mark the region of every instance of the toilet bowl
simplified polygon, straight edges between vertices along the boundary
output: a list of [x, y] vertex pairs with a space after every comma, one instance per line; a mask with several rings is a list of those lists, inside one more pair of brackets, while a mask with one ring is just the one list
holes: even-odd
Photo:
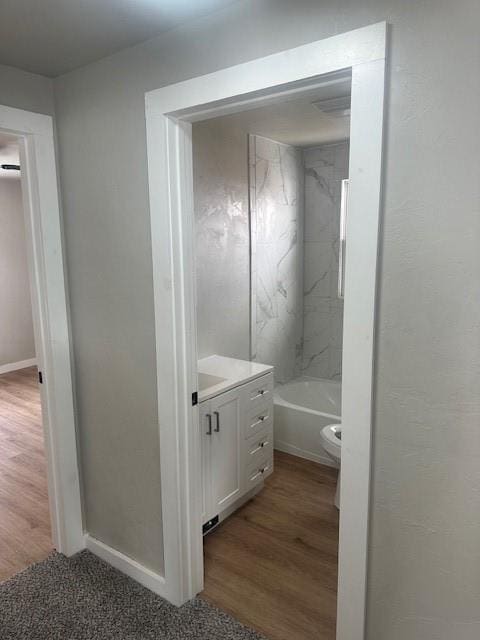
[[[331, 424], [322, 428], [320, 433], [322, 445], [324, 449], [330, 456], [334, 460], [340, 465], [341, 459], [341, 435], [342, 431], [341, 424]], [[340, 509], [340, 471], [339, 473], [337, 483], [334, 503], [337, 508]]]

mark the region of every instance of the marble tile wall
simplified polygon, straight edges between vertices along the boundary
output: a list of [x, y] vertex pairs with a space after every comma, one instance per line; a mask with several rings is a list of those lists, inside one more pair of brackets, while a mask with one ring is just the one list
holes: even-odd
[[343, 302], [337, 298], [340, 191], [341, 180], [348, 176], [348, 142], [301, 150], [257, 136], [250, 136], [220, 119], [194, 124], [193, 131], [194, 199], [196, 227], [197, 301], [198, 353], [201, 358], [214, 353], [273, 364], [277, 381], [283, 383], [301, 375], [334, 379], [341, 379]]
[[332, 379], [341, 379], [343, 316], [343, 301], [337, 296], [341, 181], [348, 176], [348, 142], [334, 144], [305, 150], [303, 156], [305, 172], [304, 299], [302, 370], [304, 375]]
[[251, 324], [252, 360], [274, 365], [276, 382], [283, 383], [301, 374], [302, 361], [303, 307], [303, 281], [304, 245], [303, 238], [304, 176], [302, 154], [301, 150], [257, 136], [249, 136], [249, 166], [251, 219], [252, 289]]

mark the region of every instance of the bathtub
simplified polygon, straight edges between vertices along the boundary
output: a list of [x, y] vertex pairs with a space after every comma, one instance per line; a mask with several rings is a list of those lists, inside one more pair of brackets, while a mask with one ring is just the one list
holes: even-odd
[[278, 450], [330, 466], [337, 467], [336, 463], [328, 455], [324, 450], [321, 444], [320, 434], [321, 428], [329, 424], [341, 423], [341, 382], [304, 376], [282, 385], [276, 385], [274, 393], [274, 448]]

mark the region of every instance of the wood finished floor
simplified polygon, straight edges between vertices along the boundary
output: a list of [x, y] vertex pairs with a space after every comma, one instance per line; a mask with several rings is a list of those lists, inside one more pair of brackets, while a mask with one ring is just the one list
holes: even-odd
[[36, 367], [0, 375], [0, 582], [36, 562], [43, 560], [52, 550], [45, 457], [41, 413], [40, 394], [38, 388]]
[[264, 635], [270, 640], [335, 640], [338, 539], [338, 512], [333, 505], [337, 472], [333, 469], [286, 454], [275, 451], [275, 469], [262, 492], [235, 513], [204, 539], [205, 575], [205, 589], [200, 596]]

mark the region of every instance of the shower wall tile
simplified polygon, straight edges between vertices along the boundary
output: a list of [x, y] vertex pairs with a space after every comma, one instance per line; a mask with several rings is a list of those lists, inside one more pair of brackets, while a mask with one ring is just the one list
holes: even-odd
[[330, 307], [329, 300], [324, 298], [312, 298], [305, 304], [304, 313], [303, 371], [312, 377], [329, 378], [330, 365], [329, 360], [330, 354]]
[[251, 324], [252, 346], [252, 360], [275, 365], [275, 377], [278, 382], [286, 382], [300, 374], [302, 365], [303, 309], [303, 265], [304, 261], [303, 224], [304, 180], [302, 154], [300, 150], [256, 136], [250, 136], [249, 168], [250, 174], [250, 199], [252, 246], [252, 313]]
[[343, 313], [344, 309], [342, 300], [332, 300], [330, 309], [331, 327], [331, 337], [330, 344], [332, 348], [342, 350], [343, 326]]
[[334, 259], [332, 244], [328, 241], [321, 241], [317, 242], [305, 242], [304, 249], [305, 260], [304, 265], [304, 290], [305, 302], [308, 302], [309, 297], [319, 297], [330, 298], [333, 284], [332, 279], [333, 275], [332, 266]]
[[329, 350], [329, 378], [335, 380], [341, 380], [342, 376], [342, 357], [343, 349], [334, 347]]
[[343, 330], [343, 302], [326, 298], [313, 297], [305, 302], [304, 313], [303, 374], [311, 376], [332, 379], [341, 379], [342, 334]]
[[348, 177], [348, 159], [349, 147], [347, 141], [342, 143], [305, 150], [303, 155], [305, 175], [304, 296], [304, 319], [302, 373], [306, 375], [331, 379], [341, 379], [342, 342], [343, 324], [343, 301], [338, 298], [338, 268], [341, 180]]

